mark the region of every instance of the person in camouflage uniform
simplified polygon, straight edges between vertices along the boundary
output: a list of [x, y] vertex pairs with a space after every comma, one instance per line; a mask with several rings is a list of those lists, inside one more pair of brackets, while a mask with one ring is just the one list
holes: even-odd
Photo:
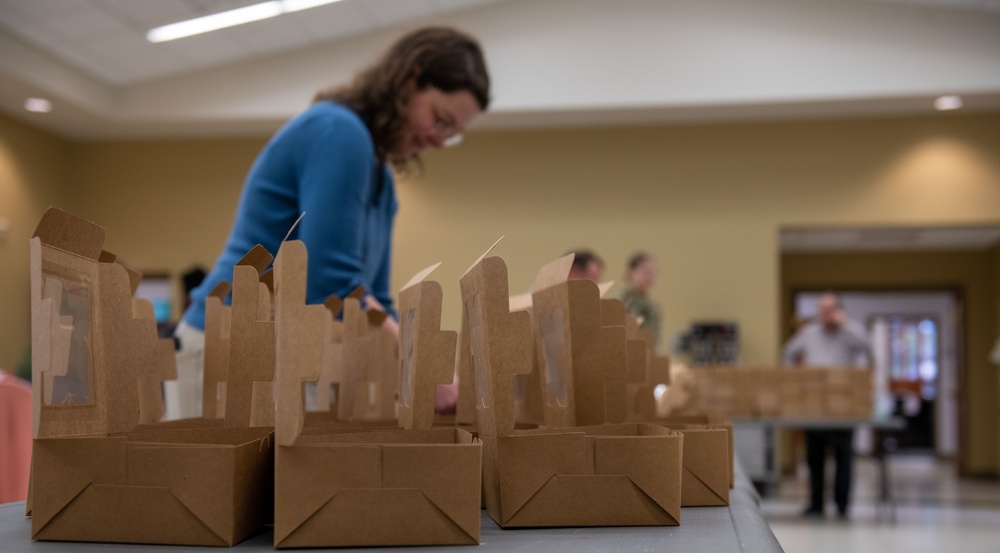
[[659, 350], [661, 314], [659, 305], [649, 297], [649, 292], [654, 286], [659, 273], [656, 261], [648, 254], [644, 252], [636, 252], [628, 260], [625, 279], [627, 287], [621, 297], [627, 312], [642, 319], [641, 327], [650, 329], [655, 334], [656, 346]]

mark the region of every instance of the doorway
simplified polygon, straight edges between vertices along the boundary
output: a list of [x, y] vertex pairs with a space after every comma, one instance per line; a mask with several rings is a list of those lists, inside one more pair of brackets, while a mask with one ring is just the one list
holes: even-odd
[[[933, 453], [940, 458], [954, 458], [958, 453], [959, 420], [958, 391], [961, 344], [961, 303], [958, 291], [946, 290], [912, 291], [881, 291], [842, 291], [838, 293], [847, 316], [867, 327], [872, 347], [869, 362], [873, 369], [873, 383], [876, 401], [875, 412], [878, 416], [899, 416], [907, 420], [907, 430], [900, 435], [901, 451]], [[815, 315], [817, 302], [824, 290], [798, 291], [794, 297], [795, 315], [798, 320], [806, 320]], [[858, 432], [856, 450], [865, 453], [869, 451], [871, 440], [866, 432]]]

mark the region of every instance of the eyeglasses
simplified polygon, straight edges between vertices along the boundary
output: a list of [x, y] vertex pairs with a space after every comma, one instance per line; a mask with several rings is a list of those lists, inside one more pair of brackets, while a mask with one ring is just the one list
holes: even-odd
[[455, 146], [461, 143], [464, 138], [455, 123], [450, 122], [449, 118], [443, 115], [435, 108], [433, 108], [434, 124], [435, 132], [442, 140], [442, 145], [446, 148]]

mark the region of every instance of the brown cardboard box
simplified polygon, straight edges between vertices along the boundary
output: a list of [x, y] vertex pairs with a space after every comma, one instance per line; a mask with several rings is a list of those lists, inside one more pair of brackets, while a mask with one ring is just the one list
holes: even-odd
[[[473, 374], [478, 424], [484, 452], [483, 475], [487, 512], [501, 527], [538, 526], [674, 525], [680, 522], [680, 476], [683, 439], [680, 434], [653, 425], [611, 425], [514, 431], [513, 376], [531, 371], [531, 324], [526, 311], [509, 312], [506, 264], [498, 257], [487, 257], [486, 252], [462, 277], [461, 284]], [[600, 310], [600, 294], [596, 284], [587, 280], [557, 283], [558, 294], [535, 288], [533, 304], [541, 332], [547, 334], [544, 375], [546, 409], [550, 416], [603, 422], [607, 412], [603, 375], [627, 375], [624, 327], [603, 327]], [[588, 361], [586, 372], [575, 373], [573, 348], [587, 345], [573, 342], [579, 335], [602, 345], [591, 344], [591, 355], [606, 362], [609, 369]], [[557, 263], [546, 267], [554, 273], [562, 271]], [[588, 303], [567, 302], [570, 296]]]
[[728, 464], [728, 474], [729, 488], [733, 488], [735, 483], [735, 463], [733, 425], [730, 420], [717, 413], [705, 414], [674, 415], [667, 418], [656, 419], [648, 422], [670, 428], [682, 428], [686, 426], [695, 425], [714, 428], [721, 428], [725, 430], [727, 438]]
[[[434, 384], [451, 380], [456, 334], [439, 330], [441, 292], [438, 283], [421, 281], [427, 273], [420, 274], [400, 294], [400, 331], [403, 342], [400, 415], [409, 429], [362, 431], [342, 427], [304, 433], [303, 383], [319, 379], [325, 348], [329, 348], [333, 315], [324, 305], [305, 305], [307, 253], [301, 241], [284, 242], [275, 263], [277, 350], [276, 369], [277, 374], [274, 543], [277, 548], [401, 545], [478, 544], [480, 529], [481, 445], [470, 433], [457, 429], [433, 429]], [[344, 300], [345, 320], [361, 311], [357, 298]]]
[[208, 545], [234, 545], [269, 521], [272, 458], [270, 429], [204, 429], [169, 431], [132, 431], [140, 421], [141, 378], [162, 372], [162, 356], [151, 311], [133, 298], [129, 272], [102, 250], [105, 229], [52, 207], [41, 220], [31, 241], [32, 353], [35, 394], [32, 487], [32, 538], [39, 540]]
[[729, 432], [725, 427], [696, 424], [670, 423], [669, 428], [681, 432], [684, 437], [681, 507], [714, 506], [729, 506], [730, 471]]

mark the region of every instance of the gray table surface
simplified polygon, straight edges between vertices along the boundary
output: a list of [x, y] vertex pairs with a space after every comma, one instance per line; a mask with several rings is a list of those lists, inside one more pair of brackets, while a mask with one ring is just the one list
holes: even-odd
[[[670, 551], [725, 553], [764, 553], [783, 552], [759, 509], [759, 497], [737, 461], [736, 485], [731, 494], [729, 507], [683, 508], [680, 527], [562, 528], [501, 530], [483, 510], [480, 546], [455, 546], [390, 548], [339, 549], [339, 551], [363, 551], [367, 553], [382, 551], [429, 551], [452, 552], [466, 548], [484, 553], [496, 551], [552, 552], [581, 553], [585, 552]], [[142, 551], [183, 552], [199, 550], [217, 552], [221, 548], [62, 542], [38, 542], [30, 540], [30, 520], [24, 516], [24, 502], [0, 504], [0, 550], [4, 553], [74, 553]], [[272, 532], [268, 529], [235, 546], [238, 551], [273, 551]]]

